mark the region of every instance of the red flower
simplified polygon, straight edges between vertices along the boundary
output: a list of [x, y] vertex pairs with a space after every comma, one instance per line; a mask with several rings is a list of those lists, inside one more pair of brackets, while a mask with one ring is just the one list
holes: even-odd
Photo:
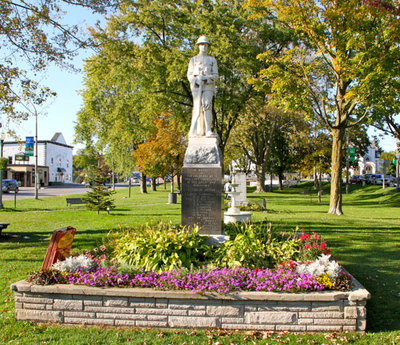
[[311, 235], [307, 233], [307, 234], [304, 233], [303, 235], [299, 236], [299, 239], [305, 240], [306, 241], [310, 236]]
[[318, 245], [314, 244], [313, 247], [316, 249], [318, 249]]
[[310, 249], [310, 245], [308, 244], [306, 244], [305, 247], [306, 249]]
[[319, 240], [321, 238], [318, 234], [314, 234], [314, 238], [317, 240]]
[[326, 250], [326, 243], [325, 242], [321, 242], [320, 245], [320, 250], [322, 251]]

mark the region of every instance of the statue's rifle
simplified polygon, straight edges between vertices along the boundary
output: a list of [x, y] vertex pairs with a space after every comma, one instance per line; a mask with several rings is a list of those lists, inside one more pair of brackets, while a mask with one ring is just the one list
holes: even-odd
[[[202, 105], [202, 93], [203, 85], [203, 81], [201, 78], [198, 91], [199, 98], [198, 111], [198, 113], [197, 118], [199, 122], [200, 127], [200, 131], [203, 136], [205, 131], [204, 124], [204, 120], [201, 115], [202, 115], [201, 107]], [[200, 77], [204, 75], [202, 73], [201, 71]], [[203, 116], [204, 118], [204, 115]]]

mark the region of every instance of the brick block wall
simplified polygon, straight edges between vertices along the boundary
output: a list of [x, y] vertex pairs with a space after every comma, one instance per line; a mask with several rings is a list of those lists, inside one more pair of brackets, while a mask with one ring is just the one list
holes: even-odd
[[351, 331], [364, 332], [366, 328], [366, 301], [370, 295], [356, 280], [352, 292], [329, 291], [297, 294], [261, 292], [241, 292], [224, 295], [212, 294], [195, 294], [185, 291], [158, 291], [149, 289], [127, 288], [110, 288], [106, 289], [90, 287], [66, 285], [40, 286], [29, 284], [25, 280], [12, 285], [15, 295], [15, 310], [17, 319], [38, 322], [48, 322], [75, 325], [96, 325], [140, 327], [185, 328], [215, 328], [245, 330], [310, 332], [330, 331]]

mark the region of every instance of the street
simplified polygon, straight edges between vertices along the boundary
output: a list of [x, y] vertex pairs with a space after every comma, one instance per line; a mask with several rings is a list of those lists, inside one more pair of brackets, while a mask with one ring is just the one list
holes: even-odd
[[[39, 189], [39, 198], [46, 197], [59, 196], [75, 194], [81, 194], [86, 192], [90, 189], [83, 185], [75, 184], [71, 184], [71, 185], [43, 187]], [[17, 200], [30, 198], [34, 198], [35, 195], [35, 191], [34, 187], [20, 187], [18, 192], [16, 196]], [[9, 193], [3, 193], [3, 201], [14, 200], [14, 191]], [[120, 184], [114, 186], [117, 189], [126, 188], [129, 186]]]

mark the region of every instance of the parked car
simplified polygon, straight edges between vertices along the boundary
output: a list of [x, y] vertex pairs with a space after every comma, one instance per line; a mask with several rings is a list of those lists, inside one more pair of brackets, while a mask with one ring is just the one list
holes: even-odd
[[374, 184], [374, 180], [375, 176], [376, 175], [378, 174], [374, 174], [368, 173], [369, 174], [364, 174], [364, 176], [366, 184]]
[[15, 180], [10, 179], [6, 179], [2, 181], [2, 192], [7, 193], [11, 191], [13, 191], [16, 193], [20, 192], [19, 191], [19, 185], [17, 181]]
[[[394, 184], [395, 180], [395, 178], [390, 175], [386, 175], [385, 178], [385, 184], [386, 186], [390, 186]], [[377, 174], [374, 178], [374, 184], [378, 185], [382, 185], [383, 183], [383, 175], [381, 174]]]
[[353, 184], [362, 184], [365, 180], [364, 176], [360, 175], [352, 175], [349, 180], [350, 183]]

